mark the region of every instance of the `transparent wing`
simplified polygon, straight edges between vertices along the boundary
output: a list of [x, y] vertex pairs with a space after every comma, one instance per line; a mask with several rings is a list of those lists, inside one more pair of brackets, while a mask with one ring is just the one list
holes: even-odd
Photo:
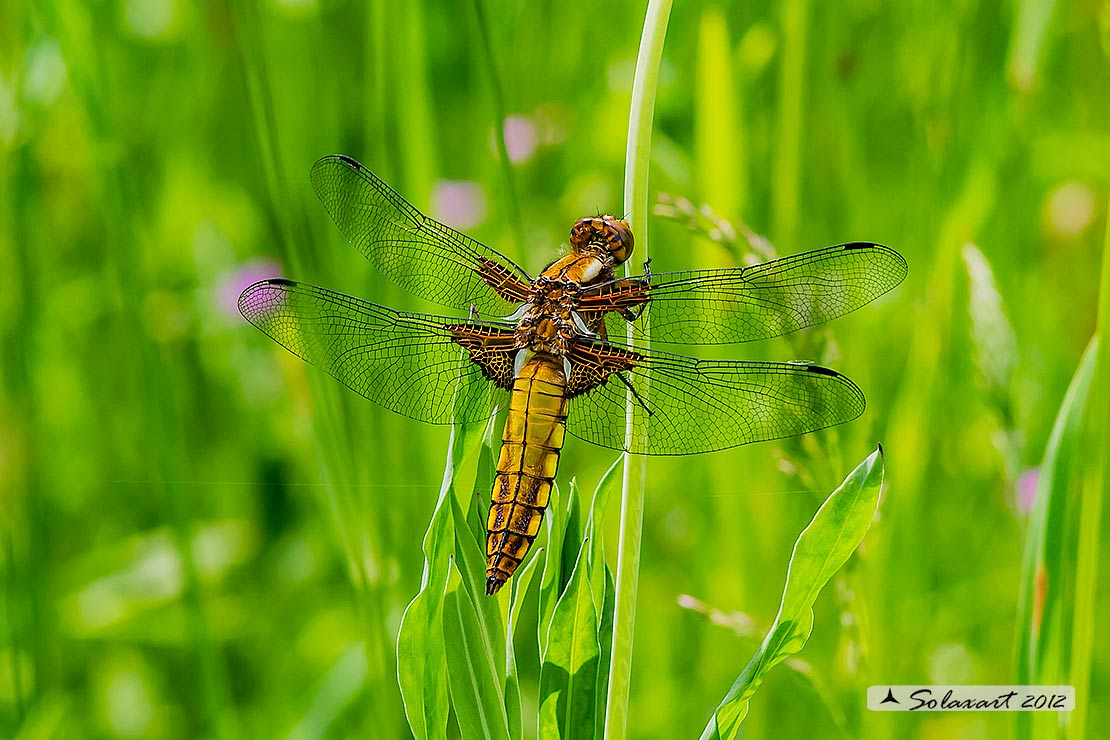
[[418, 420], [433, 423], [464, 423], [489, 418], [495, 405], [501, 403], [506, 394], [487, 378], [468, 346], [482, 348], [486, 358], [512, 371], [511, 328], [492, 322], [454, 321], [448, 318], [401, 312], [319, 287], [274, 278], [249, 286], [240, 296], [239, 307], [243, 317], [281, 345], [332, 376], [356, 392], [393, 411]]
[[[640, 454], [673, 455], [704, 453], [755, 442], [798, 435], [850, 421], [862, 414], [866, 402], [860, 389], [848, 379], [832, 370], [805, 363], [750, 362], [702, 360], [661, 352], [644, 352], [604, 342], [581, 343], [572, 356], [572, 381], [581, 376], [586, 387], [603, 378], [597, 386], [571, 398], [568, 411], [568, 430], [575, 436], [604, 447]], [[625, 437], [626, 402], [629, 385], [634, 389], [640, 405], [647, 410], [645, 423], [627, 443]]]
[[330, 155], [316, 162], [311, 173], [312, 186], [325, 208], [351, 244], [392, 281], [414, 294], [442, 305], [465, 310], [473, 306], [487, 316], [508, 316], [524, 300], [531, 281], [526, 272], [502, 254], [423, 214], [358, 162], [343, 155]]
[[907, 272], [906, 260], [896, 251], [878, 244], [857, 242], [823, 248], [753, 266], [741, 268], [664, 273], [615, 281], [583, 300], [583, 311], [640, 310], [649, 318], [651, 340], [672, 343], [707, 344], [747, 342], [779, 336], [847, 314], [859, 308], [900, 284]]

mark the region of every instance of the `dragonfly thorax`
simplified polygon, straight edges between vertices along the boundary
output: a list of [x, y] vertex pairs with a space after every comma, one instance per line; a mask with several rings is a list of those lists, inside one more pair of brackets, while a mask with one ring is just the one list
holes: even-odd
[[533, 282], [527, 302], [513, 318], [517, 319], [515, 345], [519, 347], [563, 357], [569, 352], [572, 341], [590, 332], [577, 313], [582, 293], [582, 285], [575, 281], [548, 276], [547, 271]]
[[568, 353], [571, 344], [580, 334], [578, 327], [574, 321], [570, 312], [564, 311], [550, 313], [533, 310], [525, 313], [518, 323], [515, 333], [515, 346], [520, 349], [527, 349], [562, 357]]
[[545, 274], [536, 279], [529, 292], [528, 305], [534, 312], [553, 314], [571, 311], [576, 309], [580, 300], [582, 289], [581, 284], [573, 280], [549, 277]]

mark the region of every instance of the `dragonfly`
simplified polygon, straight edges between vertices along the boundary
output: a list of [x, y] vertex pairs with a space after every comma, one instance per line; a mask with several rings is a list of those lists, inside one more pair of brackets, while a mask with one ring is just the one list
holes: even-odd
[[[274, 277], [249, 286], [238, 299], [242, 316], [278, 343], [373, 402], [412, 419], [435, 424], [465, 424], [486, 420], [500, 408], [508, 408], [487, 520], [486, 594], [495, 595], [514, 573], [537, 537], [553, 485], [566, 433], [605, 448], [646, 455], [689, 455], [807, 433], [850, 421], [865, 410], [864, 393], [844, 375], [813, 363], [698, 359], [616, 339], [649, 322], [652, 344], [727, 344], [774, 338], [849, 313], [894, 288], [907, 274], [906, 262], [896, 250], [870, 242], [848, 242], [745, 267], [677, 272], [646, 272], [636, 277], [618, 277], [615, 270], [632, 256], [635, 241], [627, 221], [608, 215], [579, 219], [570, 230], [569, 248], [534, 278], [503, 254], [421, 212], [350, 156], [330, 155], [316, 162], [311, 172], [312, 187], [343, 235], [386, 277], [417, 296], [468, 314], [463, 318], [400, 311], [317, 286]], [[630, 403], [637, 409], [641, 424], [626, 424]]]

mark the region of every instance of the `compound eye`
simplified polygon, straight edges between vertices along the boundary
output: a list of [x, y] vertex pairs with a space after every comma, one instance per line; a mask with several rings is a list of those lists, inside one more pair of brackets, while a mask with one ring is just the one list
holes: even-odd
[[632, 254], [634, 247], [634, 239], [630, 228], [624, 220], [607, 217], [605, 224], [607, 233], [608, 249], [617, 264], [625, 262]]
[[580, 219], [571, 229], [570, 241], [574, 252], [585, 252], [599, 249], [609, 253], [617, 265], [627, 260], [633, 251], [634, 241], [631, 231], [627, 223], [610, 215], [606, 216]]

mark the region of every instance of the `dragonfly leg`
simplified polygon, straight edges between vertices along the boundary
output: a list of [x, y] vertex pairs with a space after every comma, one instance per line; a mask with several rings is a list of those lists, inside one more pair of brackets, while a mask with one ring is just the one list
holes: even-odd
[[624, 372], [620, 372], [616, 374], [629, 390], [632, 394], [637, 403], [644, 411], [648, 416], [652, 416], [652, 412], [648, 407], [629, 380], [625, 376]]

